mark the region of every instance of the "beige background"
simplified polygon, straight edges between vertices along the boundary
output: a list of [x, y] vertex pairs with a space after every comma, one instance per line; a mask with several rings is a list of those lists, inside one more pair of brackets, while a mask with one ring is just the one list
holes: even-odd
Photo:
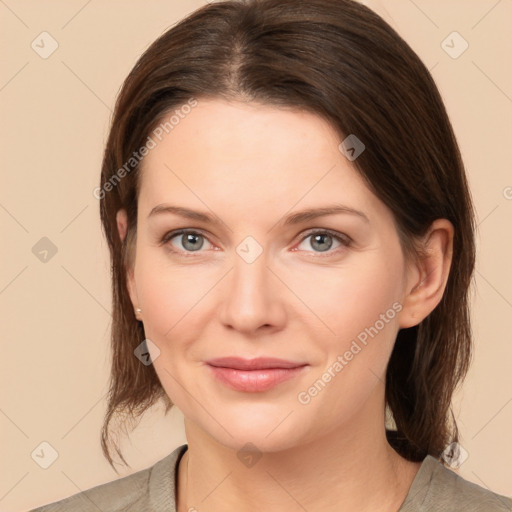
[[[0, 0], [2, 60], [0, 79], [2, 185], [0, 195], [0, 220], [2, 231], [2, 263], [0, 269], [0, 310], [2, 314], [2, 371], [0, 417], [2, 451], [0, 473], [0, 511], [23, 511], [117, 478], [102, 456], [99, 439], [107, 389], [110, 292], [108, 253], [99, 223], [99, 205], [91, 191], [98, 185], [101, 157], [115, 96], [120, 85], [142, 51], [169, 26], [204, 3], [200, 0], [133, 1], [65, 0], [51, 2]], [[449, 111], [464, 157], [478, 213], [478, 256], [474, 302], [475, 361], [455, 404], [464, 448], [470, 455], [458, 470], [463, 477], [505, 495], [512, 495], [512, 379], [511, 375], [512, 259], [512, 181], [510, 148], [512, 143], [511, 0], [389, 0], [366, 2], [386, 19], [405, 38], [432, 71]], [[162, 420], [161, 410], [147, 416], [124, 447], [133, 471], [149, 466], [185, 442], [181, 413], [177, 410]], [[58, 457], [48, 469], [42, 469], [30, 455], [45, 440], [58, 452]], [[456, 30], [470, 46], [456, 60], [446, 53], [441, 42]], [[58, 49], [45, 60], [30, 45], [45, 30], [58, 42]], [[46, 236], [58, 250], [43, 263], [34, 253]], [[462, 40], [454, 40], [452, 51], [461, 49]]]

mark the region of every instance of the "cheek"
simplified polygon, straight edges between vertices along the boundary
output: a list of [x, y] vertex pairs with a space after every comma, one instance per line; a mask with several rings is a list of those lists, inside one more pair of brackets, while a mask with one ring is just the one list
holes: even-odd
[[201, 300], [212, 286], [207, 275], [191, 267], [171, 266], [164, 256], [153, 254], [149, 251], [142, 250], [138, 256], [135, 273], [138, 296], [143, 307], [143, 315], [146, 334], [150, 337], [148, 329], [155, 338], [161, 340], [170, 339], [185, 325], [189, 326], [191, 315], [197, 314]]
[[[397, 265], [391, 266], [375, 254], [370, 257], [361, 259], [358, 264], [335, 271], [330, 268], [329, 279], [324, 280], [324, 286], [319, 286], [319, 281], [312, 278], [303, 283], [302, 293], [308, 298], [308, 305], [329, 329], [322, 329], [321, 333], [311, 328], [313, 354], [315, 349], [322, 353], [322, 361], [308, 382], [309, 388], [304, 388], [299, 398], [300, 403], [311, 401], [316, 412], [328, 425], [332, 420], [343, 421], [352, 416], [371, 396], [376, 386], [384, 382], [387, 364], [396, 338], [398, 313], [401, 309], [400, 298], [401, 269], [400, 260], [395, 260]], [[319, 323], [315, 318], [314, 325]]]
[[326, 344], [334, 343], [341, 347], [359, 334], [379, 321], [381, 315], [392, 309], [387, 317], [393, 319], [396, 315], [392, 305], [400, 299], [401, 268], [400, 261], [395, 260], [395, 265], [391, 266], [385, 263], [387, 259], [376, 252], [356, 255], [350, 262], [337, 268], [318, 268], [313, 271], [301, 274], [300, 278], [289, 273], [288, 282], [293, 283], [291, 287], [307, 306], [307, 310], [301, 305], [297, 305], [309, 316], [308, 309], [315, 317], [310, 321], [320, 326]]
[[190, 378], [190, 367], [182, 363], [193, 358], [194, 341], [200, 339], [204, 318], [197, 315], [208, 315], [202, 309], [205, 297], [214, 283], [210, 284], [207, 276], [201, 277], [192, 270], [192, 266], [187, 269], [176, 267], [172, 268], [167, 264], [158, 264], [154, 261], [140, 257], [136, 267], [137, 291], [143, 305], [143, 314], [145, 335], [159, 348], [159, 356], [153, 359], [154, 368], [167, 394], [182, 410], [186, 410], [189, 397], [180, 384]]

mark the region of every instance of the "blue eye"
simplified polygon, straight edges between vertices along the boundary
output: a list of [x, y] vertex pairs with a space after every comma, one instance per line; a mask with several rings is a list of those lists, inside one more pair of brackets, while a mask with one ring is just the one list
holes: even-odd
[[[346, 235], [336, 232], [328, 230], [317, 230], [306, 235], [301, 241], [301, 243], [310, 238], [309, 246], [315, 249], [314, 253], [323, 253], [327, 252], [329, 255], [336, 252], [340, 246], [347, 247], [351, 245], [351, 239]], [[337, 241], [340, 245], [332, 251], [330, 251], [333, 245], [333, 240]]]
[[166, 243], [171, 241], [172, 239], [177, 238], [181, 241], [182, 247], [186, 250], [183, 252], [196, 252], [200, 250], [203, 246], [206, 239], [201, 233], [195, 231], [185, 230], [180, 231], [167, 233], [163, 238], [161, 243]]

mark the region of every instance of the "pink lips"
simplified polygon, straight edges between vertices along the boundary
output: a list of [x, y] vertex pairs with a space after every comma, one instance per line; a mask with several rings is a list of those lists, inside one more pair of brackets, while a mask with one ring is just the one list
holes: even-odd
[[214, 359], [207, 361], [207, 365], [218, 380], [235, 390], [249, 392], [260, 392], [268, 390], [279, 384], [300, 374], [308, 364], [306, 363], [300, 363], [273, 358], [258, 358], [250, 360], [234, 357]]

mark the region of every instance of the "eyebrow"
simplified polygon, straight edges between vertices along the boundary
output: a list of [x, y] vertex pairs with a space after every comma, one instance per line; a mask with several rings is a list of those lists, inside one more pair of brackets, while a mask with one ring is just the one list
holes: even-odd
[[[284, 226], [299, 224], [316, 218], [329, 215], [344, 214], [354, 215], [362, 219], [368, 223], [370, 222], [368, 218], [363, 212], [344, 205], [335, 204], [329, 206], [317, 208], [312, 208], [293, 213], [284, 218]], [[161, 204], [154, 207], [149, 214], [148, 218], [161, 214], [174, 214], [185, 218], [202, 222], [214, 225], [218, 225], [222, 223], [219, 219], [206, 212], [201, 212], [183, 207], [166, 204]]]

